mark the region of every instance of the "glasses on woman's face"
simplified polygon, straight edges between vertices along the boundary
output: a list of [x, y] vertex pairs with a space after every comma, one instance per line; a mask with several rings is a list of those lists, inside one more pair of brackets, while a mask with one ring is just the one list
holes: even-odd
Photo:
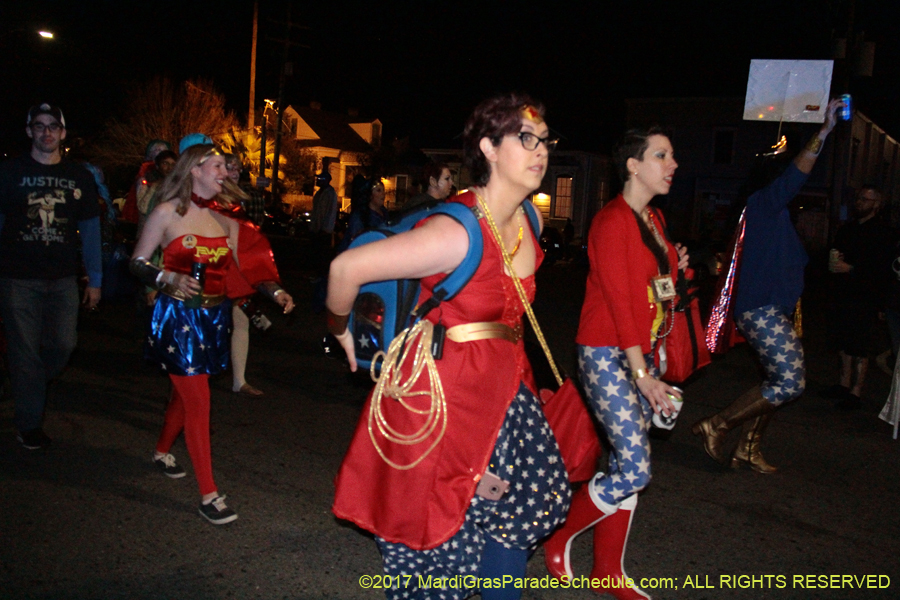
[[557, 139], [551, 139], [550, 136], [542, 138], [532, 133], [523, 131], [518, 133], [517, 136], [526, 150], [532, 151], [536, 150], [539, 144], [543, 143], [548, 152], [552, 152], [555, 148], [559, 140]]
[[56, 133], [62, 129], [62, 125], [56, 122], [46, 124], [39, 122], [31, 123], [31, 127], [34, 132], [38, 134], [42, 134], [46, 130]]

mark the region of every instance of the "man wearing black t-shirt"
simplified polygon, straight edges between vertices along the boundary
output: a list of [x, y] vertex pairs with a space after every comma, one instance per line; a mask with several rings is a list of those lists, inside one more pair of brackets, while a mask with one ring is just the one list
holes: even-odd
[[7, 338], [11, 385], [15, 406], [14, 422], [19, 442], [29, 450], [45, 448], [51, 441], [42, 429], [47, 383], [64, 368], [76, 343], [76, 327], [79, 304], [77, 278], [81, 271], [78, 248], [80, 236], [81, 254], [89, 282], [82, 301], [90, 309], [99, 303], [102, 274], [99, 213], [96, 185], [89, 172], [79, 165], [62, 159], [59, 146], [66, 136], [65, 120], [60, 109], [45, 103], [31, 108], [27, 118], [26, 134], [32, 141], [30, 154], [0, 164], [0, 312]]

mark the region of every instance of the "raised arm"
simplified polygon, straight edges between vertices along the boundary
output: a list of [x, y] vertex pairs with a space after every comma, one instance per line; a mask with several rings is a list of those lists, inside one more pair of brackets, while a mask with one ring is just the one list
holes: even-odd
[[836, 111], [845, 105], [840, 99], [832, 99], [826, 107], [825, 116], [825, 120], [820, 130], [809, 142], [806, 146], [797, 156], [794, 161], [795, 166], [804, 174], [809, 174], [812, 170], [826, 139], [836, 125]]

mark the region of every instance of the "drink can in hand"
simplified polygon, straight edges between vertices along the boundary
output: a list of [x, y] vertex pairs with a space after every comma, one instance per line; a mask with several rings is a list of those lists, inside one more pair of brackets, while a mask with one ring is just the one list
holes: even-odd
[[202, 292], [205, 282], [205, 274], [207, 267], [207, 263], [195, 262], [192, 264], [191, 277], [198, 281], [200, 285], [200, 292], [184, 301], [184, 305], [189, 308], [199, 308], [202, 304]]
[[[658, 413], [654, 412], [652, 416], [653, 425], [661, 429], [672, 430], [683, 405], [683, 400], [668, 392], [667, 396], [674, 406], [674, 410], [668, 415], [663, 412]], [[679, 394], [683, 394], [682, 389], [672, 386]]]
[[838, 115], [841, 120], [846, 121], [850, 121], [852, 116], [852, 98], [850, 94], [843, 94], [840, 99], [845, 105], [839, 109]]
[[837, 249], [830, 249], [829, 255], [828, 268], [830, 272], [835, 272], [837, 264], [840, 259], [840, 251]]

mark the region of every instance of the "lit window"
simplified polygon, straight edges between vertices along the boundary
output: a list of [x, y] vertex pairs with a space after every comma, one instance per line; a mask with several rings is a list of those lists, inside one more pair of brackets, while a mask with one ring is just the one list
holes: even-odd
[[556, 198], [553, 211], [554, 218], [571, 218], [572, 214], [572, 188], [573, 178], [568, 176], [557, 177], [556, 184]]

